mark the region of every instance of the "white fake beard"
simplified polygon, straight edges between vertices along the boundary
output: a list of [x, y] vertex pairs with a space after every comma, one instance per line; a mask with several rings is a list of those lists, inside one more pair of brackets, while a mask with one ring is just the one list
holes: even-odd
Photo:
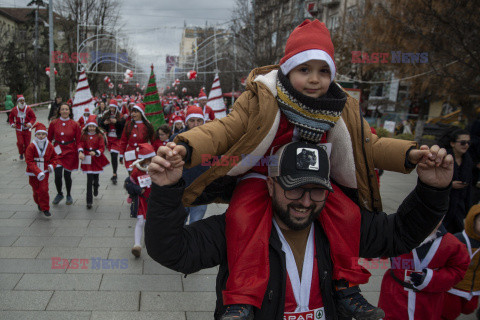
[[47, 140], [46, 136], [44, 139], [40, 139], [36, 137], [35, 136], [35, 140], [40, 149], [44, 149], [45, 145], [47, 141]]
[[26, 108], [25, 107], [25, 102], [19, 102], [18, 105], [20, 109]]

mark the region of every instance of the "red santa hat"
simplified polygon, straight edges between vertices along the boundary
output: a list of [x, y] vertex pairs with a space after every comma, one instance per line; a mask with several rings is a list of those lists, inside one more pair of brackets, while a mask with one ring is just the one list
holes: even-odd
[[147, 159], [156, 156], [155, 150], [154, 149], [152, 145], [148, 143], [141, 143], [137, 148], [138, 158], [143, 159]]
[[90, 111], [89, 108], [85, 108], [84, 111], [84, 113], [89, 113], [90, 115]]
[[207, 99], [207, 97], [203, 89], [203, 87], [200, 91], [198, 98], [198, 100]]
[[118, 109], [118, 104], [117, 100], [113, 99], [111, 99], [109, 103], [109, 107], [114, 107]]
[[145, 105], [142, 103], [137, 103], [132, 107], [132, 111], [134, 109], [136, 109], [141, 112], [142, 116], [145, 117]]
[[35, 130], [35, 134], [39, 133], [43, 133], [47, 134], [47, 130], [45, 125], [39, 122], [37, 122], [32, 128], [36, 129]]
[[21, 100], [25, 101], [25, 99], [23, 95], [17, 95], [17, 101]]
[[191, 118], [199, 118], [204, 119], [203, 109], [197, 106], [188, 106], [187, 111], [185, 122], [189, 122], [187, 121]]
[[331, 72], [331, 82], [335, 78], [336, 70], [334, 59], [334, 48], [329, 31], [326, 27], [325, 24], [316, 19], [313, 22], [307, 19], [301, 24], [295, 28], [288, 38], [285, 49], [285, 53], [283, 57], [280, 61], [280, 67], [283, 73], [286, 75], [297, 66], [311, 60], [321, 60], [327, 63]]
[[99, 126], [97, 124], [97, 118], [96, 120], [97, 116], [95, 115], [90, 115], [88, 118], [87, 122], [85, 126], [86, 129], [89, 125], [94, 125], [95, 127]]
[[184, 124], [183, 118], [180, 116], [175, 116], [173, 120], [173, 124], [175, 125], [175, 123], [180, 123]]

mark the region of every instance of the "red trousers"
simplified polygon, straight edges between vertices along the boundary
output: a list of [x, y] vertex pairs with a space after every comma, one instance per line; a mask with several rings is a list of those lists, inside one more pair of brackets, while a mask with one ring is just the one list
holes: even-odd
[[36, 204], [40, 206], [41, 211], [50, 211], [49, 202], [49, 191], [48, 184], [49, 174], [47, 171], [43, 180], [39, 181], [35, 176], [29, 176], [29, 184], [31, 185], [33, 192], [33, 197]]
[[[269, 241], [272, 225], [272, 205], [265, 180], [258, 178], [250, 178], [241, 181], [237, 186], [226, 214], [226, 236], [228, 257], [229, 275], [223, 295], [224, 304], [249, 304], [260, 309], [267, 286], [269, 277]], [[371, 274], [364, 268], [358, 265], [361, 215], [358, 206], [354, 203], [334, 185], [334, 193], [331, 193], [319, 218], [330, 243], [331, 258], [333, 262], [333, 280], [344, 279], [355, 284], [367, 283]]]
[[25, 153], [27, 147], [30, 143], [31, 139], [31, 131], [27, 130], [21, 131], [16, 130], [17, 142], [17, 147], [20, 155]]
[[443, 306], [444, 306], [442, 313], [442, 319], [451, 320], [457, 319], [461, 314], [469, 314], [473, 313], [476, 309], [478, 305], [478, 296], [474, 297], [469, 301], [459, 296], [451, 294], [447, 292], [445, 294]]

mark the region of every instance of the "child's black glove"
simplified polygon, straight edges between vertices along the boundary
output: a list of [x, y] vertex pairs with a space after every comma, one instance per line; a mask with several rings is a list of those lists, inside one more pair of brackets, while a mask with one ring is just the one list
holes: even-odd
[[421, 285], [424, 281], [426, 277], [427, 271], [426, 269], [423, 269], [421, 273], [412, 273], [410, 276], [410, 278], [413, 284], [417, 287]]

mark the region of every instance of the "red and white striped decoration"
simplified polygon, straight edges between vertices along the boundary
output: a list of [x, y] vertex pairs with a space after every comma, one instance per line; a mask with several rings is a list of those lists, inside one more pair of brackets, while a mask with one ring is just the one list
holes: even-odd
[[84, 108], [88, 108], [91, 110], [95, 109], [93, 97], [91, 93], [87, 78], [86, 73], [83, 68], [80, 74], [75, 94], [73, 101], [73, 105], [72, 107], [74, 119], [76, 122], [84, 113]]
[[222, 92], [218, 75], [216, 73], [212, 87], [209, 93], [207, 105], [210, 106], [215, 113], [215, 118], [222, 118], [226, 116], [226, 107], [224, 103]]

